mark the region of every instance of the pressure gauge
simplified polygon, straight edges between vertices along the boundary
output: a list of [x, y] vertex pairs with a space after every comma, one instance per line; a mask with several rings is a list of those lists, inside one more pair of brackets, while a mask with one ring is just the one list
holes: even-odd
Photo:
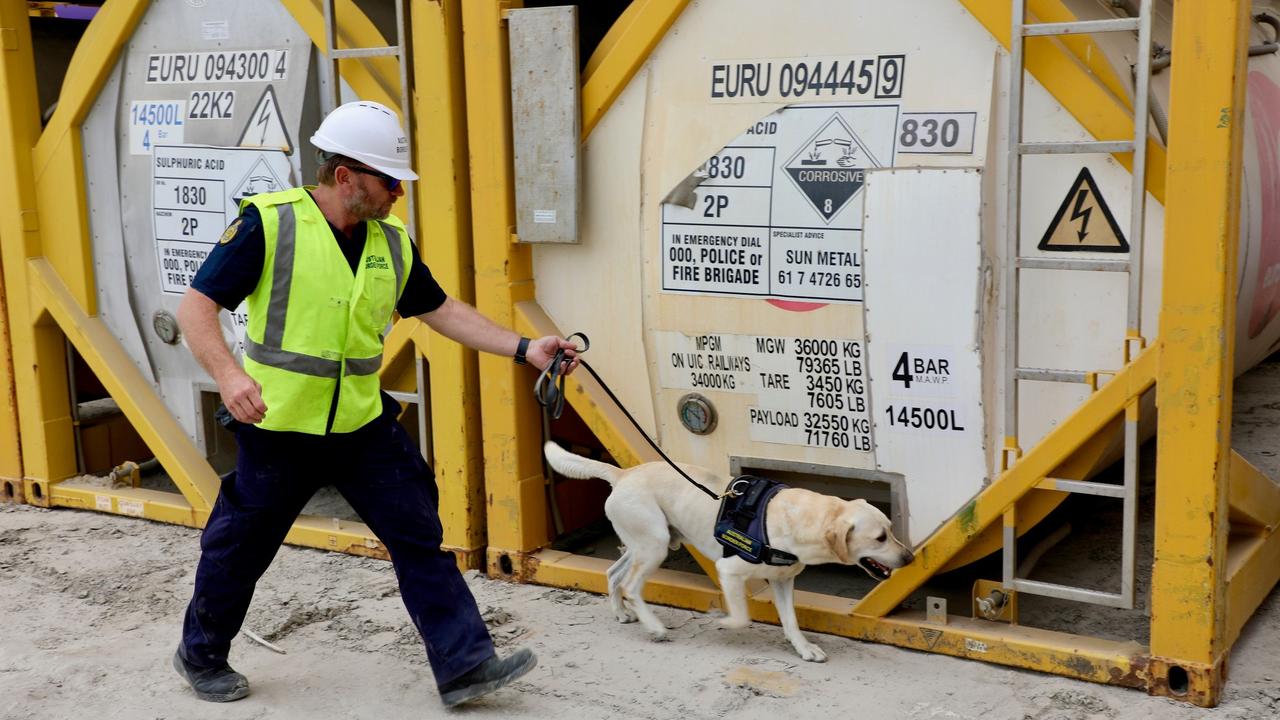
[[711, 433], [717, 425], [717, 412], [708, 398], [696, 393], [689, 393], [680, 398], [678, 405], [678, 411], [680, 419], [685, 428], [694, 434], [703, 435]]

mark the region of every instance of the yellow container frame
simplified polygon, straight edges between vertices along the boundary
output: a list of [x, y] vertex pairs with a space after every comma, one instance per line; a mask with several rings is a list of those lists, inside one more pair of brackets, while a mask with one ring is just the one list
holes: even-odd
[[[5, 352], [0, 373], [0, 501], [104, 511], [197, 527], [204, 526], [219, 488], [218, 477], [97, 314], [80, 125], [149, 4], [148, 0], [111, 0], [89, 24], [68, 70], [56, 112], [41, 130], [27, 2], [0, 0], [0, 170], [10, 191], [0, 201], [1, 291], [0, 339]], [[469, 205], [460, 64], [460, 0], [412, 1], [409, 21], [421, 51], [414, 57], [417, 97], [413, 132], [422, 181], [414, 186], [423, 220], [420, 247], [446, 292], [465, 300], [472, 299]], [[399, 320], [390, 336], [383, 369], [384, 385], [398, 389], [414, 389], [413, 357], [428, 358], [435, 435], [433, 442], [447, 549], [454, 551], [462, 568], [481, 567], [485, 540], [480, 458], [477, 373], [474, 354], [432, 337], [417, 319]], [[178, 487], [180, 493], [90, 487], [65, 481], [77, 472], [64, 338], [81, 354]], [[388, 554], [364, 523], [304, 516], [294, 525], [285, 542], [384, 558]], [[400, 95], [399, 69], [394, 57], [341, 60], [340, 72], [359, 96], [397, 107]], [[387, 43], [352, 0], [337, 1], [337, 38], [342, 47], [374, 47]], [[323, 17], [319, 6], [308, 0], [280, 0], [316, 44], [324, 47]]]
[[[806, 629], [1135, 688], [1205, 706], [1217, 705], [1224, 680], [1224, 661], [1241, 628], [1280, 577], [1280, 488], [1229, 449], [1240, 162], [1248, 4], [1239, 0], [1214, 4], [1174, 0], [1174, 44], [1187, 54], [1173, 68], [1168, 150], [1151, 141], [1146, 187], [1166, 207], [1165, 278], [1159, 337], [920, 546], [915, 561], [857, 601], [799, 591], [796, 602], [800, 623]], [[1112, 432], [1118, 418], [1135, 412], [1144, 393], [1155, 389], [1160, 415], [1150, 646], [952, 616], [945, 624], [930, 623], [923, 612], [896, 610], [903, 600], [994, 529], [1016, 504], [1041, 492]], [[473, 0], [463, 10], [473, 203], [488, 210], [474, 222], [478, 302], [488, 314], [531, 335], [557, 330], [534, 300], [530, 248], [515, 244], [505, 11], [520, 4], [507, 0]], [[605, 593], [607, 561], [544, 549], [548, 542], [537, 410], [528, 394], [530, 374], [500, 358], [481, 360], [486, 484], [489, 495], [489, 572], [515, 580]], [[1097, 138], [1123, 137], [1132, 131], [1132, 111], [1117, 82], [1087, 38], [1028, 42], [1026, 68]], [[687, 0], [635, 0], [587, 64], [582, 91], [584, 138], [687, 4]], [[614, 457], [626, 466], [653, 458], [592, 380], [580, 373], [570, 378], [569, 401]], [[724, 605], [706, 561], [707, 576], [660, 570], [646, 588], [647, 600], [701, 611]], [[1011, 23], [1010, 0], [959, 0], [1007, 48]], [[1074, 19], [1060, 0], [1028, 0], [1029, 15], [1047, 22]], [[752, 618], [774, 623], [778, 620], [764, 591], [751, 594]], [[1130, 168], [1129, 153], [1114, 157]]]

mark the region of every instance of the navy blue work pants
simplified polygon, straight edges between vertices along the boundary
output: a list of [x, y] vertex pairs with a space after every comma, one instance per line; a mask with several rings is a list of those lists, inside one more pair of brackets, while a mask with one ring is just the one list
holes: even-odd
[[225, 664], [231, 641], [241, 629], [256, 583], [271, 562], [296, 517], [318, 488], [332, 483], [387, 548], [397, 575], [403, 601], [423, 640], [437, 685], [453, 680], [496, 654], [471, 592], [448, 551], [441, 550], [442, 530], [438, 512], [438, 492], [432, 472], [392, 412], [386, 412], [356, 432], [321, 436], [243, 428], [237, 434], [239, 452], [236, 471], [225, 479], [201, 540], [202, 552], [196, 574], [194, 594], [185, 616], [181, 651], [188, 662], [207, 668]]

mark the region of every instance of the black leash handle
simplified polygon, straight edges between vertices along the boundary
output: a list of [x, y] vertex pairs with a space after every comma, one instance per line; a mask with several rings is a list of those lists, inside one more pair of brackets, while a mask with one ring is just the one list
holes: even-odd
[[[565, 350], [560, 349], [539, 376], [534, 387], [534, 394], [538, 402], [553, 419], [559, 419], [562, 414], [565, 400], [563, 367], [566, 363]], [[581, 364], [599, 384], [609, 397], [646, 441], [660, 457], [690, 483], [713, 499], [718, 501], [725, 497], [714, 492], [696, 481], [674, 463], [642, 428], [638, 422], [595, 370], [584, 360], [580, 358]], [[589, 339], [584, 333], [576, 332], [565, 338], [570, 341], [576, 337], [581, 338], [584, 347], [576, 351], [581, 355], [591, 347]]]

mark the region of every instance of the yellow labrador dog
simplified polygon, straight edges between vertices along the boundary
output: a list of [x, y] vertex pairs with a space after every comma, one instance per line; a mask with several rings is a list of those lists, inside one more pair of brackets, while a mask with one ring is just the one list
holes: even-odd
[[[604, 509], [626, 549], [607, 573], [609, 595], [616, 619], [624, 623], [639, 620], [658, 641], [666, 636], [666, 629], [642, 599], [642, 589], [648, 577], [661, 566], [669, 551], [687, 542], [715, 562], [726, 604], [727, 616], [720, 621], [725, 628], [742, 628], [750, 624], [745, 590], [748, 579], [768, 580], [784, 634], [805, 661], [825, 662], [826, 652], [806, 639], [799, 628], [794, 607], [794, 578], [808, 565], [826, 563], [857, 564], [878, 580], [886, 579], [893, 570], [911, 563], [914, 555], [893, 536], [889, 519], [879, 510], [862, 499], [849, 501], [796, 488], [782, 489], [770, 502], [765, 520], [770, 546], [795, 554], [799, 561], [789, 567], [750, 563], [736, 556], [725, 558], [713, 532], [719, 505], [664, 463], [652, 462], [625, 469], [579, 456], [548, 442], [543, 449], [552, 468], [569, 478], [602, 478], [614, 486]], [[731, 481], [701, 467], [681, 464], [682, 471], [719, 495]]]

